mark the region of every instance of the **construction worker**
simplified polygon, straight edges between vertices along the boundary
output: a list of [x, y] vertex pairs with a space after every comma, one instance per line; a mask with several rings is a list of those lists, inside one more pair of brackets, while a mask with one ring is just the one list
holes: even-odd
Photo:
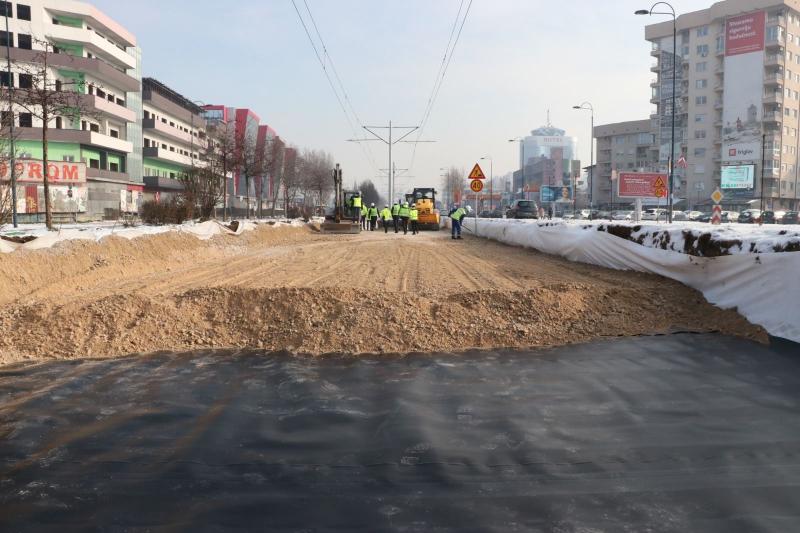
[[351, 199], [351, 206], [352, 212], [353, 222], [361, 222], [362, 202], [360, 191], [354, 195]]
[[389, 224], [393, 219], [392, 213], [390, 209], [388, 204], [385, 204], [384, 208], [380, 212], [380, 216], [381, 220], [385, 233], [388, 233]]
[[412, 235], [418, 234], [418, 210], [415, 203], [410, 206], [409, 222], [410, 221], [412, 231]]
[[368, 208], [365, 203], [363, 204], [362, 204], [360, 213], [361, 217], [361, 225], [364, 230], [368, 229]]
[[375, 206], [375, 202], [371, 202], [368, 212], [369, 230], [374, 231], [376, 227], [377, 223], [378, 215], [378, 210]]
[[410, 210], [408, 202], [404, 202], [401, 207], [399, 211], [400, 225], [403, 230], [405, 236], [408, 230], [408, 223], [410, 216]]
[[394, 230], [396, 234], [398, 231], [399, 216], [399, 212], [401, 207], [399, 200], [392, 205], [391, 212], [394, 225]]
[[461, 239], [461, 227], [463, 218], [466, 214], [466, 210], [458, 206], [458, 204], [454, 204], [453, 209], [447, 214], [451, 219], [451, 239]]

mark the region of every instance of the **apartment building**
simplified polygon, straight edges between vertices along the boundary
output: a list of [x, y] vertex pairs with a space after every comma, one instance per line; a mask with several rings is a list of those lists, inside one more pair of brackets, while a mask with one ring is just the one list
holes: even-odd
[[651, 69], [657, 75], [652, 83], [656, 140], [659, 147], [659, 167], [666, 172], [670, 146], [672, 84], [672, 62], [676, 61], [676, 160], [682, 153], [687, 161], [686, 169], [676, 168], [675, 196], [691, 207], [710, 203], [709, 196], [718, 186], [725, 195], [723, 206], [737, 209], [746, 208], [763, 195], [769, 207], [797, 209], [800, 204], [798, 153], [800, 146], [798, 110], [800, 106], [800, 0], [727, 0], [713, 4], [710, 8], [680, 15], [677, 20], [678, 39], [676, 45], [677, 57], [673, 57], [672, 20], [647, 26], [644, 35], [652, 44], [652, 55], [656, 60]]
[[659, 147], [656, 145], [652, 119], [646, 119], [595, 126], [593, 133], [597, 146], [596, 166], [592, 174], [592, 205], [603, 208], [620, 202], [616, 196], [616, 184], [612, 180], [612, 172], [654, 171], [658, 169]]
[[[82, 106], [91, 112], [84, 116], [54, 116], [49, 125], [48, 159], [53, 165], [51, 196], [54, 213], [88, 219], [109, 216], [122, 210], [135, 209], [142, 189], [142, 178], [138, 164], [141, 160], [141, 147], [132, 141], [139, 128], [141, 81], [139, 55], [135, 37], [126, 29], [91, 5], [71, 0], [26, 0], [22, 2], [0, 2], [0, 15], [9, 14], [9, 32], [0, 31], [0, 46], [11, 45], [12, 74], [3, 73], [0, 77], [0, 86], [21, 88], [30, 87], [31, 77], [26, 72], [33, 65], [42, 64], [47, 53], [48, 76], [56, 85], [63, 84], [82, 94]], [[13, 117], [17, 135], [14, 154], [30, 169], [41, 169], [42, 151], [42, 124], [35, 115], [15, 106]], [[19, 181], [19, 212], [21, 221], [38, 220], [45, 209], [41, 173], [27, 171]], [[7, 121], [13, 118], [5, 111], [2, 119]]]
[[195, 167], [201, 167], [203, 163], [200, 158], [201, 149], [206, 141], [206, 121], [204, 115], [204, 109], [154, 78], [147, 77], [142, 80], [143, 117], [142, 121], [144, 182], [148, 197], [160, 198], [161, 194], [169, 195], [181, 190], [180, 178], [188, 174]]
[[568, 136], [564, 130], [548, 124], [531, 131], [531, 135], [524, 137], [520, 142], [520, 171], [514, 173], [513, 182], [514, 193], [520, 196], [533, 190], [539, 191], [541, 185], [562, 185], [571, 186], [574, 176], [579, 172], [580, 164], [576, 159], [577, 147], [577, 138], [573, 136]]

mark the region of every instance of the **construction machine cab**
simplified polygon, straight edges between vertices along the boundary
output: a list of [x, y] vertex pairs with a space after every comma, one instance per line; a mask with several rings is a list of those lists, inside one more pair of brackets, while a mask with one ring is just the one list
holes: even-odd
[[408, 203], [416, 205], [420, 229], [425, 229], [438, 231], [440, 228], [440, 215], [436, 205], [436, 190], [433, 188], [414, 188], [412, 193], [405, 195]]

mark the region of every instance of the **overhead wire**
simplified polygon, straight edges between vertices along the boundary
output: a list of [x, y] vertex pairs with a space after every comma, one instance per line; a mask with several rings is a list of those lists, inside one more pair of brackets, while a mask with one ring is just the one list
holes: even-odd
[[[416, 141], [419, 141], [424, 131], [443, 83], [453, 55], [471, 8], [473, 0], [469, 0], [462, 19], [461, 14], [465, 0], [461, 0], [458, 11], [455, 17], [443, 58], [435, 79], [434, 84], [423, 115]], [[417, 143], [415, 142], [413, 147], [411, 164], [409, 165], [409, 169], [413, 169], [416, 155]], [[454, 30], [458, 25], [458, 31], [454, 41], [453, 39]], [[459, 19], [461, 23], [459, 27]]]
[[[307, 37], [312, 47], [325, 76], [344, 114], [353, 135], [357, 139], [359, 134], [342, 99], [343, 95], [348, 104], [357, 122], [363, 126], [352, 105], [330, 57], [325, 46], [307, 2], [304, 0], [305, 5], [320, 41], [324, 53], [330, 62], [333, 70], [342, 90], [342, 96], [340, 95], [328, 72], [325, 60], [322, 57], [295, 0], [291, 1]], [[366, 150], [362, 142], [357, 142], [368, 162], [373, 168], [377, 169], [377, 166], [371, 153]]]

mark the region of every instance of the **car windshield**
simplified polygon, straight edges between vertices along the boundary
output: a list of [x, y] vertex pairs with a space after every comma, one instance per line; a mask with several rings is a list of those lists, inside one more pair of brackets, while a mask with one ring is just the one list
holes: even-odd
[[534, 206], [533, 202], [529, 201], [519, 201], [518, 204], [517, 204], [519, 208], [533, 208]]

